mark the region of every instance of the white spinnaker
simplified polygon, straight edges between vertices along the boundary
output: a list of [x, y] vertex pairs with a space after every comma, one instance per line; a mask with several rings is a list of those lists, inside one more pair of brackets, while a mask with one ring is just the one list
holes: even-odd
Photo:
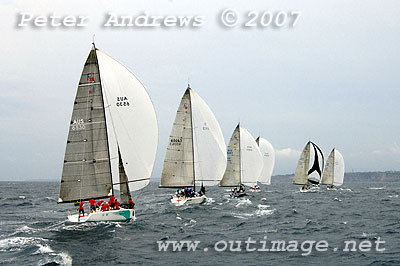
[[263, 166], [263, 160], [262, 155], [255, 140], [251, 134], [244, 127], [240, 126], [240, 152], [241, 174], [241, 183], [248, 186], [253, 186], [257, 185], [257, 181], [261, 173]]
[[196, 186], [200, 186], [202, 184], [205, 186], [213, 186], [219, 183], [225, 171], [227, 160], [226, 148], [224, 138], [218, 122], [209, 107], [199, 95], [190, 88], [191, 98], [193, 129], [194, 166]]
[[275, 152], [273, 147], [272, 144], [265, 139], [261, 137], [258, 137], [256, 141], [258, 144], [260, 150], [263, 157], [263, 168], [261, 172], [261, 174], [258, 179], [258, 182], [269, 185], [271, 184], [271, 178], [274, 167], [275, 161]]
[[334, 176], [333, 185], [337, 186], [341, 186], [343, 183], [345, 166], [344, 163], [344, 159], [342, 155], [338, 150], [334, 149]]
[[97, 50], [97, 55], [102, 86], [108, 104], [110, 109], [111, 120], [112, 125], [115, 129], [115, 134], [126, 174], [129, 180], [129, 187], [132, 192], [148, 185], [154, 164], [158, 141], [158, 129], [155, 111], [151, 100], [144, 87], [136, 77], [125, 67], [101, 51]]

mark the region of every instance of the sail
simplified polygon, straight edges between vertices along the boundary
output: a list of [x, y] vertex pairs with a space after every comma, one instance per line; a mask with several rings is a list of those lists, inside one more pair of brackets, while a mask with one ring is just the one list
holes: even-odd
[[318, 146], [312, 142], [311, 141], [310, 152], [310, 159], [309, 163], [308, 178], [309, 183], [315, 184], [319, 184], [322, 176], [322, 170], [324, 166], [324, 158], [322, 152]]
[[241, 183], [248, 186], [255, 186], [263, 168], [263, 158], [259, 148], [255, 140], [251, 134], [244, 127], [240, 126], [240, 149], [241, 171]]
[[259, 176], [258, 181], [264, 184], [270, 185], [271, 183], [271, 178], [274, 167], [275, 161], [275, 152], [273, 147], [270, 142], [269, 142], [265, 139], [261, 137], [256, 138], [256, 142], [258, 145], [263, 157], [263, 169], [262, 169], [260, 177]]
[[97, 49], [97, 54], [101, 81], [107, 105], [109, 109], [111, 120], [109, 124], [113, 129], [123, 165], [128, 181], [130, 191], [134, 191], [142, 188], [148, 185], [153, 168], [157, 149], [158, 139], [158, 129], [156, 116], [154, 108], [150, 98], [144, 87], [136, 77], [125, 67], [104, 53]]
[[123, 163], [119, 152], [119, 167], [120, 195], [120, 199], [121, 207], [127, 207], [129, 203], [127, 202], [131, 199], [131, 195], [129, 187], [129, 180], [125, 172]]
[[310, 150], [311, 142], [308, 142], [302, 152], [298, 162], [293, 181], [294, 184], [299, 184], [303, 185], [308, 183], [308, 174], [310, 155]]
[[103, 96], [96, 53], [93, 48], [88, 57], [83, 69], [77, 90], [69, 130], [65, 154], [60, 188], [59, 203], [73, 202], [79, 200], [87, 200], [93, 198], [100, 198], [109, 196], [112, 192], [112, 182], [105, 115], [104, 108]]
[[333, 149], [328, 157], [327, 161], [325, 165], [321, 181], [321, 184], [328, 185], [333, 185], [334, 177], [334, 168], [335, 154], [334, 149]]
[[241, 183], [241, 176], [240, 171], [241, 173], [240, 156], [240, 130], [238, 125], [235, 129], [231, 137], [228, 145], [227, 154], [227, 164], [225, 172], [223, 177], [220, 183], [220, 186], [239, 186]]
[[338, 150], [334, 149], [334, 159], [335, 157], [334, 164], [334, 176], [333, 185], [337, 186], [341, 186], [343, 183], [345, 166], [344, 163], [344, 159], [342, 155]]
[[196, 186], [210, 186], [217, 185], [220, 181], [225, 171], [227, 158], [224, 138], [219, 124], [211, 110], [201, 97], [189, 87], [192, 111], [193, 131], [194, 166]]
[[171, 132], [168, 144], [161, 177], [161, 187], [179, 187], [192, 186], [194, 185], [193, 150], [193, 140], [191, 107], [190, 91], [188, 88], [183, 96], [180, 104], [178, 108], [174, 123]]

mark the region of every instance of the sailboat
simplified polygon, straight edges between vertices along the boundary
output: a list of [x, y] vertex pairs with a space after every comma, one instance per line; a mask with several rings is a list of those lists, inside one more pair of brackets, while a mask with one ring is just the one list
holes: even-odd
[[[175, 205], [193, 204], [197, 204], [205, 202], [207, 198], [205, 195], [205, 186], [213, 186], [218, 184], [222, 177], [226, 166], [226, 150], [224, 138], [219, 124], [211, 110], [202, 98], [188, 85], [178, 108], [169, 139], [162, 172], [160, 187], [167, 188], [192, 188], [192, 193], [188, 194], [188, 190], [185, 190], [185, 195], [178, 193], [171, 198], [171, 203]], [[195, 192], [196, 187], [202, 187], [199, 193]]]
[[[227, 152], [227, 166], [223, 177], [220, 183], [220, 186], [225, 187], [235, 187], [230, 195], [233, 197], [241, 197], [246, 195], [244, 191], [244, 186], [249, 186], [251, 187], [257, 185], [257, 181], [261, 174], [263, 167], [263, 158], [260, 150], [252, 135], [243, 127], [239, 123], [235, 129], [230, 139]], [[239, 186], [239, 189], [235, 188]]]
[[322, 170], [324, 166], [324, 157], [322, 152], [320, 148], [313, 142], [309, 141], [306, 145], [301, 154], [296, 170], [293, 181], [294, 184], [303, 185], [299, 192], [313, 192], [319, 185], [321, 178], [322, 174]]
[[[260, 175], [257, 181], [263, 184], [270, 185], [271, 183], [271, 178], [274, 167], [275, 161], [275, 152], [273, 147], [271, 143], [265, 139], [260, 136], [256, 139], [256, 143], [257, 143], [262, 155], [263, 159], [263, 167]], [[257, 186], [250, 188], [252, 189], [250, 190], [255, 192], [260, 191], [258, 184]]]
[[334, 148], [331, 152], [327, 160], [322, 177], [321, 184], [327, 185], [327, 190], [336, 190], [336, 187], [340, 186], [343, 184], [344, 174], [344, 167], [345, 169], [344, 160], [342, 154], [337, 150]]
[[87, 200], [107, 198], [114, 194], [114, 186], [119, 186], [121, 209], [103, 212], [97, 211], [85, 215], [73, 214], [68, 216], [68, 220], [72, 222], [107, 221], [126, 221], [135, 218], [135, 210], [127, 208], [132, 192], [148, 186], [154, 163], [157, 148], [158, 136], [158, 129], [155, 111], [149, 96], [141, 83], [129, 70], [109, 56], [97, 49], [94, 43], [82, 71], [75, 98], [66, 147], [58, 203], [82, 202]]

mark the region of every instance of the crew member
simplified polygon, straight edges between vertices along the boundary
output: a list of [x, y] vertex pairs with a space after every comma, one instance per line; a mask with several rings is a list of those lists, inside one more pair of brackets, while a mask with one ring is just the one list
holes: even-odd
[[113, 208], [114, 210], [115, 202], [115, 196], [113, 195], [110, 197], [109, 204], [112, 210]]
[[82, 218], [84, 215], [84, 208], [83, 207], [84, 203], [81, 201], [78, 208], [79, 212], [79, 217], [82, 212]]
[[129, 205], [129, 209], [134, 209], [135, 204], [132, 199], [129, 199], [128, 203]]
[[104, 211], [109, 211], [109, 205], [106, 203], [102, 205], [101, 210]]
[[93, 198], [89, 200], [90, 206], [90, 213], [95, 212], [96, 210], [96, 202]]

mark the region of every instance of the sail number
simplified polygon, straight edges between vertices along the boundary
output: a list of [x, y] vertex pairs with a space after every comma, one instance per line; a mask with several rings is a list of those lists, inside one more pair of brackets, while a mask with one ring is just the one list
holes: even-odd
[[72, 121], [72, 130], [84, 130], [85, 128], [84, 120], [82, 119], [76, 119]]
[[177, 145], [181, 145], [182, 143], [182, 138], [171, 138], [170, 143], [170, 145], [174, 145], [173, 146]]
[[116, 106], [119, 107], [125, 107], [130, 106], [130, 104], [127, 97], [125, 96], [119, 96], [121, 97], [117, 97], [117, 99]]

